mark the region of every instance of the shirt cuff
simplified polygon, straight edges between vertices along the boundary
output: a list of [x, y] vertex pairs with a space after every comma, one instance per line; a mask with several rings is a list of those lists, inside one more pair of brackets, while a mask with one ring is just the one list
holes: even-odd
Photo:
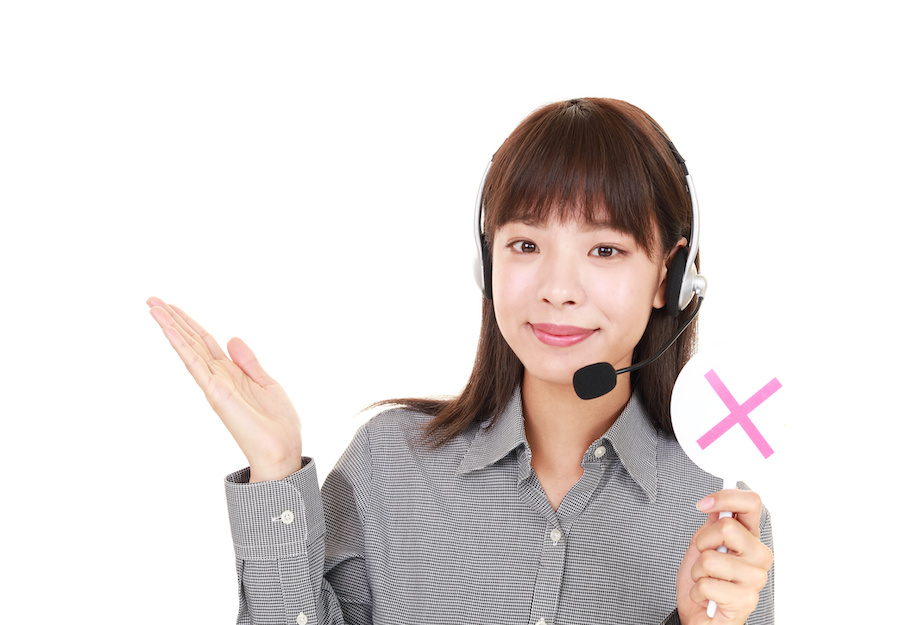
[[306, 554], [310, 544], [323, 536], [325, 529], [324, 516], [315, 465], [312, 459], [304, 458], [302, 469], [282, 480], [253, 483], [248, 483], [250, 474], [249, 467], [228, 475], [225, 479], [226, 497], [236, 557], [245, 560], [273, 560]]

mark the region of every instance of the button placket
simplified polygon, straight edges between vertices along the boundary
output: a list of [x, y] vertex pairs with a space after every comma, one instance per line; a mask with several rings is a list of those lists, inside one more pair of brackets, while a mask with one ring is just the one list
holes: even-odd
[[547, 625], [555, 619], [558, 608], [559, 597], [565, 564], [567, 548], [563, 540], [564, 534], [557, 521], [548, 519], [545, 530], [540, 559], [537, 572], [529, 622], [532, 625]]

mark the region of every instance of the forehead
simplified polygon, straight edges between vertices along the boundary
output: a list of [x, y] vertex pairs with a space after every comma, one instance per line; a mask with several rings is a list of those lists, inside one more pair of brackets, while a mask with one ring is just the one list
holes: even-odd
[[573, 215], [568, 215], [563, 212], [553, 212], [548, 214], [537, 216], [527, 216], [515, 217], [506, 221], [502, 226], [510, 224], [523, 224], [528, 226], [540, 228], [555, 227], [572, 228], [581, 231], [588, 231], [602, 229], [618, 229], [607, 216], [594, 216], [588, 219]]
[[499, 225], [514, 221], [538, 225], [543, 225], [553, 222], [563, 224], [574, 223], [580, 226], [593, 227], [607, 226], [615, 222], [614, 216], [603, 202], [587, 202], [582, 198], [574, 201], [563, 198], [544, 198], [540, 201], [524, 201], [512, 203], [498, 214]]

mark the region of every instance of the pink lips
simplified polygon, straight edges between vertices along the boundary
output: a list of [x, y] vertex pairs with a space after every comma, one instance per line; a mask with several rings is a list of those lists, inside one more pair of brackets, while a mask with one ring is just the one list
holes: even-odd
[[578, 343], [586, 339], [593, 334], [594, 330], [572, 326], [538, 323], [540, 324], [530, 324], [535, 336], [543, 343], [551, 346], [562, 347], [567, 347]]

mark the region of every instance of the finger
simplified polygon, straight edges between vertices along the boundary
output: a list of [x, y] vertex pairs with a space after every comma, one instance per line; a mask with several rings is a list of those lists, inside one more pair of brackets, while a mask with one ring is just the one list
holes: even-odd
[[[768, 570], [772, 562], [772, 551], [738, 521], [730, 518], [723, 518], [704, 528], [694, 536], [694, 544], [701, 552], [701, 556], [711, 558], [718, 547], [724, 545], [730, 554], [743, 559], [752, 566], [759, 567]], [[708, 556], [706, 552], [712, 552]]]
[[731, 512], [739, 522], [743, 525], [756, 537], [760, 536], [759, 526], [761, 514], [762, 503], [758, 494], [752, 491], [736, 490], [724, 490], [713, 494], [699, 501], [697, 505], [699, 511], [716, 516], [720, 512]]
[[205, 390], [208, 386], [211, 374], [208, 364], [198, 351], [198, 346], [194, 340], [183, 332], [167, 311], [160, 307], [156, 306], [150, 309], [150, 313], [161, 327], [166, 337], [198, 385]]
[[764, 587], [768, 579], [768, 567], [753, 564], [742, 557], [729, 553], [721, 553], [714, 550], [709, 550], [701, 553], [692, 566], [690, 573], [692, 580], [696, 582], [705, 577], [709, 577], [742, 585], [753, 589], [757, 592]]
[[170, 305], [171, 307], [193, 331], [196, 337], [195, 340], [199, 339], [205, 344], [213, 358], [218, 359], [226, 358], [226, 354], [211, 335], [198, 323], [189, 316], [181, 309], [174, 305]]
[[209, 360], [209, 356], [208, 351], [205, 346], [201, 347], [185, 328], [180, 323], [176, 313], [167, 305], [155, 306], [150, 309], [150, 313], [163, 329], [164, 333], [169, 332], [174, 332], [173, 337], [178, 336], [194, 350], [195, 346], [198, 350], [198, 355], [205, 360]]
[[[163, 309], [172, 321], [172, 325], [177, 328], [182, 336], [190, 336], [194, 334], [186, 322], [174, 309], [171, 305], [157, 297], [152, 297], [147, 300], [148, 305], [152, 309], [156, 307]], [[199, 337], [193, 339], [196, 343]], [[208, 351], [204, 344], [204, 351]]]
[[712, 578], [703, 578], [691, 587], [689, 594], [690, 600], [702, 606], [706, 606], [709, 601], [715, 601], [717, 605], [716, 623], [720, 622], [719, 618], [724, 618], [724, 622], [734, 622], [743, 623], [746, 618], [755, 608], [758, 601], [758, 593], [733, 583]]
[[[164, 302], [158, 298], [150, 298], [157, 300], [159, 305], [172, 317], [183, 334], [191, 337], [208, 357], [212, 359], [216, 358], [213, 352], [203, 338], [191, 325], [185, 317], [186, 317], [180, 309]], [[216, 345], [219, 353], [224, 356], [222, 350]]]
[[257, 384], [264, 388], [278, 383], [269, 376], [261, 366], [252, 350], [240, 338], [234, 337], [227, 344], [227, 348], [230, 355], [235, 364], [249, 377]]

